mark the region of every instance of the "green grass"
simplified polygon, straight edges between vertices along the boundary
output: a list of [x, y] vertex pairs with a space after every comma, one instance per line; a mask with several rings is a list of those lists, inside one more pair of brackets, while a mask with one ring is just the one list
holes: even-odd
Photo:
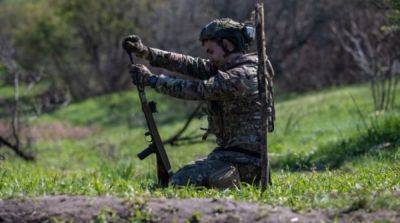
[[[77, 104], [73, 104], [46, 117], [50, 120], [66, 120], [77, 125], [90, 125], [94, 124], [109, 128], [123, 126], [123, 127], [136, 128], [146, 126], [142, 116], [139, 99], [136, 93], [132, 92], [130, 93], [119, 93], [100, 97], [93, 100], [87, 100]], [[166, 98], [151, 91], [149, 93], [154, 96], [149, 98], [157, 102], [158, 109], [161, 115], [161, 124], [179, 121], [183, 120], [185, 116], [185, 108], [189, 103], [179, 103], [178, 100], [170, 99], [165, 104]]]
[[[314, 169], [319, 170], [333, 169], [341, 167], [346, 161], [351, 161], [355, 158], [365, 155], [379, 156], [387, 152], [400, 147], [400, 116], [396, 115], [389, 115], [373, 119], [370, 123], [366, 122], [364, 128], [360, 128], [357, 132], [353, 133], [349, 138], [333, 143], [329, 143], [324, 145], [320, 145], [317, 150], [310, 152], [290, 153], [284, 156], [283, 159], [276, 159], [274, 165], [275, 167], [284, 168], [292, 170], [310, 170]], [[386, 160], [390, 162], [397, 161], [395, 155], [392, 160]]]
[[[159, 189], [153, 187], [155, 176], [155, 157], [140, 162], [135, 155], [146, 147], [144, 123], [137, 96], [135, 91], [105, 96], [74, 104], [34, 121], [43, 123], [66, 122], [81, 126], [98, 126], [98, 130], [88, 137], [80, 140], [66, 139], [55, 141], [38, 141], [34, 149], [39, 155], [36, 163], [25, 163], [4, 150], [0, 152], [6, 159], [0, 162], [0, 198], [62, 194], [81, 195], [110, 195], [122, 197], [142, 196], [147, 197], [174, 197], [187, 198], [191, 197], [228, 198], [286, 206], [300, 210], [315, 208], [332, 208], [340, 210], [351, 210], [359, 208], [400, 210], [400, 116], [399, 107], [393, 111], [380, 114], [373, 113], [369, 89], [364, 86], [355, 86], [324, 91], [279, 101], [277, 105], [277, 121], [276, 132], [268, 136], [273, 167], [273, 186], [262, 196], [256, 186], [243, 185], [241, 189], [234, 189], [222, 191], [190, 188], [191, 187]], [[164, 139], [171, 135], [180, 128], [185, 119], [185, 107], [193, 105], [162, 96], [150, 94], [158, 102], [160, 112], [157, 116], [160, 132]], [[174, 171], [191, 161], [204, 156], [212, 150], [215, 144], [210, 140], [206, 143], [174, 147], [166, 146]], [[205, 119], [195, 120], [189, 131], [195, 131], [206, 126]], [[366, 118], [362, 120], [350, 96], [355, 98], [359, 107]], [[390, 146], [377, 150], [376, 146], [388, 142]]]

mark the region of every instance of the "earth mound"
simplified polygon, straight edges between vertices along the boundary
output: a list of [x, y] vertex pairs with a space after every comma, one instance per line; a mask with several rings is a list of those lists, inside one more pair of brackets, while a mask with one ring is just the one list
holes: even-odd
[[67, 221], [80, 222], [100, 221], [115, 222], [131, 222], [135, 220], [143, 222], [262, 222], [372, 222], [378, 220], [399, 221], [400, 217], [398, 213], [387, 211], [368, 213], [362, 210], [348, 213], [327, 213], [327, 211], [312, 211], [300, 213], [294, 211], [288, 208], [227, 200], [205, 199], [145, 199], [141, 198], [129, 199], [125, 199], [110, 197], [56, 196], [48, 196], [48, 197], [12, 199], [6, 200], [0, 200], [0, 222], [63, 222]]

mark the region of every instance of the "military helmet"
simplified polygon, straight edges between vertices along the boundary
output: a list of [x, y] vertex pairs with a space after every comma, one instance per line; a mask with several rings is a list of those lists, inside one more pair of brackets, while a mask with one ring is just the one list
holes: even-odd
[[251, 26], [240, 23], [228, 18], [218, 19], [214, 20], [207, 25], [203, 28], [200, 34], [200, 41], [213, 40], [220, 41], [220, 44], [223, 39], [227, 39], [233, 43], [237, 47], [236, 51], [244, 52], [248, 48], [252, 41], [255, 37], [255, 29]]

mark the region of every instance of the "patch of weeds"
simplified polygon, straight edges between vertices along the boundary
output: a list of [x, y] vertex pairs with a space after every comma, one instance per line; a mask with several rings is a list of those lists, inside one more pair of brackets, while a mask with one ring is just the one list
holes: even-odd
[[134, 199], [133, 199], [132, 203], [133, 215], [130, 220], [131, 220], [131, 222], [139, 223], [140, 222], [159, 222], [160, 218], [159, 220], [158, 217], [152, 214], [147, 205], [147, 200], [139, 197]]
[[384, 219], [382, 220], [375, 220], [374, 223], [393, 223], [391, 222], [393, 221]]
[[396, 210], [400, 210], [400, 197], [397, 196], [392, 194], [387, 194], [380, 196], [375, 199], [374, 200], [372, 205], [373, 209], [377, 210], [380, 209], [387, 209]]
[[343, 211], [342, 212], [342, 213], [347, 214], [358, 210], [365, 209], [369, 207], [370, 201], [366, 198], [364, 197], [356, 199], [348, 208], [347, 208]]
[[136, 209], [134, 215], [131, 219], [131, 222], [139, 223], [140, 222], [157, 222], [157, 218], [150, 213], [150, 211], [143, 209]]
[[119, 216], [118, 217], [118, 213], [113, 210], [108, 208], [103, 208], [105, 209], [101, 209], [100, 213], [94, 217], [93, 221], [97, 223], [113, 222], [117, 222], [121, 220]]
[[190, 218], [185, 221], [186, 222], [193, 223], [197, 223], [201, 222], [201, 219], [203, 215], [201, 212], [197, 211], [195, 211]]
[[221, 214], [225, 211], [224, 206], [220, 205], [219, 205], [215, 207], [213, 211], [214, 213]]
[[59, 223], [66, 223], [73, 222], [72, 220], [64, 219], [63, 219], [59, 217], [51, 217], [47, 220], [44, 220], [40, 222], [44, 222]]
[[296, 130], [296, 129], [301, 121], [307, 114], [302, 114], [297, 111], [293, 112], [291, 112], [287, 120], [283, 131], [283, 135], [285, 136], [289, 135], [292, 131]]
[[93, 176], [93, 180], [92, 181], [94, 189], [97, 193], [98, 196], [106, 195], [107, 194], [107, 190], [106, 186], [97, 176]]
[[93, 222], [98, 223], [105, 223], [110, 221], [111, 220], [110, 217], [111, 216], [113, 215], [113, 212], [106, 209], [102, 209], [99, 214], [94, 217]]

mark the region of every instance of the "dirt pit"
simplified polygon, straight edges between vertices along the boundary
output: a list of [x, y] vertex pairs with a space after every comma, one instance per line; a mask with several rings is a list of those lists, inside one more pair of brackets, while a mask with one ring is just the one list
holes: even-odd
[[329, 213], [329, 211], [314, 211], [298, 213], [288, 208], [265, 205], [227, 200], [199, 199], [145, 199], [141, 198], [129, 199], [122, 199], [111, 197], [53, 196], [51, 197], [42, 197], [31, 199], [20, 199], [0, 200], [0, 222], [64, 222], [66, 221], [79, 222], [101, 221], [114, 222], [227, 222], [231, 223], [238, 222], [350, 222], [370, 222], [386, 220], [390, 222], [400, 222], [400, 215], [394, 211], [383, 211], [368, 213], [362, 210], [349, 213]]

